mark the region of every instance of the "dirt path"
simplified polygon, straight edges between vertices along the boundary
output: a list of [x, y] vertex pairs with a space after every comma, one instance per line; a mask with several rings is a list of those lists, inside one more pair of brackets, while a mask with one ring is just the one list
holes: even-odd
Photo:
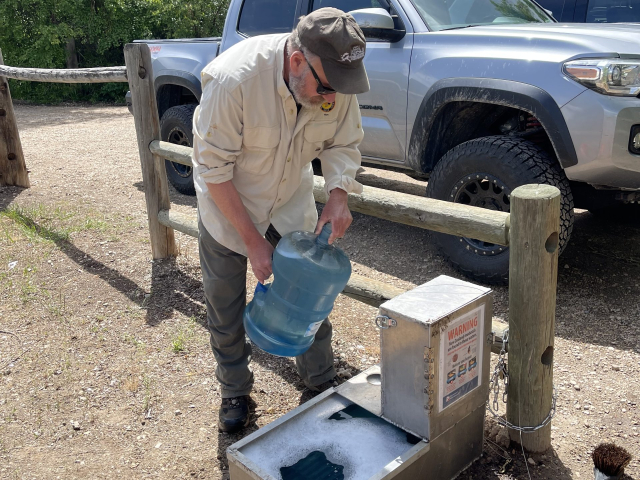
[[[219, 434], [215, 425], [219, 395], [206, 329], [196, 240], [178, 233], [181, 255], [173, 261], [152, 262], [133, 120], [124, 107], [63, 106], [45, 107], [17, 105], [16, 112], [32, 185], [32, 189], [0, 188], [0, 478], [224, 478], [227, 469], [225, 448], [242, 436]], [[592, 478], [591, 449], [602, 440], [611, 440], [628, 449], [635, 457], [626, 473], [640, 479], [639, 397], [640, 349], [640, 217], [636, 209], [625, 219], [600, 218], [578, 211], [572, 241], [560, 261], [554, 379], [558, 394], [558, 411], [552, 425], [553, 450], [526, 463], [521, 452], [494, 445], [496, 431], [485, 444], [485, 457], [460, 478], [528, 478], [527, 467], [531, 478]], [[351, 256], [355, 272], [401, 286], [419, 285], [441, 274], [458, 276], [437, 253], [425, 231], [355, 214], [353, 227], [340, 245]], [[303, 389], [291, 361], [254, 351], [255, 393], [257, 408], [248, 433], [267, 424], [311, 397]], [[335, 329], [334, 349], [341, 367], [354, 374], [379, 361], [378, 334], [372, 323], [376, 310], [346, 297], [340, 297], [332, 316]], [[361, 176], [362, 183], [421, 195], [425, 184], [402, 175], [367, 169]], [[495, 315], [506, 320], [508, 295], [506, 288], [495, 288]], [[191, 212], [196, 200], [171, 191], [173, 207]]]

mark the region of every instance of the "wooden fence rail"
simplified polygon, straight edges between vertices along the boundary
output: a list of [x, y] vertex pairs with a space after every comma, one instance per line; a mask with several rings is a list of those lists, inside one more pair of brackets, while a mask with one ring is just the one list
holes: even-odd
[[122, 66], [90, 68], [82, 69], [49, 69], [29, 68], [13, 67], [4, 65], [0, 65], [0, 75], [16, 80], [44, 82], [47, 83], [105, 83], [120, 82], [124, 83], [128, 82], [126, 72], [126, 67]]
[[[496, 211], [454, 203], [366, 186], [363, 186], [363, 194], [349, 194], [349, 206], [352, 211], [403, 224], [448, 234], [473, 238], [483, 241], [506, 246], [509, 242], [509, 213]], [[192, 148], [155, 140], [149, 144], [150, 151], [156, 155], [187, 166], [192, 166]], [[315, 176], [314, 195], [317, 202], [325, 204], [328, 198], [324, 189], [324, 178]]]

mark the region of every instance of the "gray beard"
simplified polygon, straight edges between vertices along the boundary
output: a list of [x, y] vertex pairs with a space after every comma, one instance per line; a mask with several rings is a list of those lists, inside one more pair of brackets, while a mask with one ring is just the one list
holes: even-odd
[[304, 81], [303, 79], [310, 70], [307, 65], [298, 77], [290, 73], [289, 84], [290, 90], [296, 102], [304, 108], [311, 109], [315, 108], [322, 104], [324, 100], [322, 96], [307, 97], [302, 92], [304, 85]]

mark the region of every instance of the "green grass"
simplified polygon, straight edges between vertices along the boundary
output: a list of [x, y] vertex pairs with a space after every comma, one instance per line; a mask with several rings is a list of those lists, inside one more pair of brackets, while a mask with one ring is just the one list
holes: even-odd
[[186, 344], [193, 338], [195, 334], [195, 330], [198, 325], [197, 319], [193, 316], [189, 318], [188, 324], [176, 332], [171, 341], [171, 350], [177, 354], [185, 352], [187, 349]]
[[91, 218], [87, 218], [84, 222], [79, 230], [92, 230], [104, 232], [108, 230], [110, 226], [107, 222]]
[[[41, 241], [54, 243], [60, 245], [70, 241], [70, 236], [74, 233], [88, 231], [103, 233], [111, 233], [110, 241], [119, 241], [118, 237], [114, 233], [116, 229], [115, 222], [109, 222], [103, 215], [96, 211], [82, 212], [75, 209], [70, 205], [62, 205], [50, 206], [43, 204], [26, 207], [14, 204], [1, 211], [0, 216], [11, 220], [23, 235], [33, 242]], [[15, 234], [3, 224], [0, 240], [4, 239], [9, 244], [15, 243]]]
[[148, 376], [144, 374], [143, 379], [144, 394], [142, 410], [144, 414], [148, 413], [152, 406], [155, 395], [153, 387], [155, 382]]
[[21, 207], [16, 205], [12, 205], [0, 213], [0, 215], [13, 221], [24, 235], [32, 242], [42, 241], [51, 242], [58, 244], [68, 242], [70, 233], [70, 228], [53, 228], [51, 217], [60, 219], [61, 213], [54, 210], [48, 211], [44, 205], [40, 204], [35, 207]]
[[144, 346], [144, 342], [135, 338], [135, 336], [128, 333], [123, 334], [123, 341], [137, 347], [142, 347]]
[[187, 339], [185, 333], [182, 329], [172, 340], [171, 344], [172, 346], [172, 351], [175, 353], [181, 353], [185, 351], [185, 344]]

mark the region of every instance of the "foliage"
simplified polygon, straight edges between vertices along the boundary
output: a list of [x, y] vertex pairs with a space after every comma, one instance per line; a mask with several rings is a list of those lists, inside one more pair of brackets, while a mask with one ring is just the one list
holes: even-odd
[[[70, 64], [68, 58], [77, 58], [78, 68], [124, 65], [123, 46], [136, 39], [202, 37], [219, 35], [222, 30], [229, 0], [1, 0], [0, 5], [0, 45], [6, 65], [39, 68], [67, 68]], [[56, 84], [15, 81], [10, 83], [13, 98], [45, 103], [53, 103], [65, 101], [122, 102], [127, 88], [127, 84]]]

